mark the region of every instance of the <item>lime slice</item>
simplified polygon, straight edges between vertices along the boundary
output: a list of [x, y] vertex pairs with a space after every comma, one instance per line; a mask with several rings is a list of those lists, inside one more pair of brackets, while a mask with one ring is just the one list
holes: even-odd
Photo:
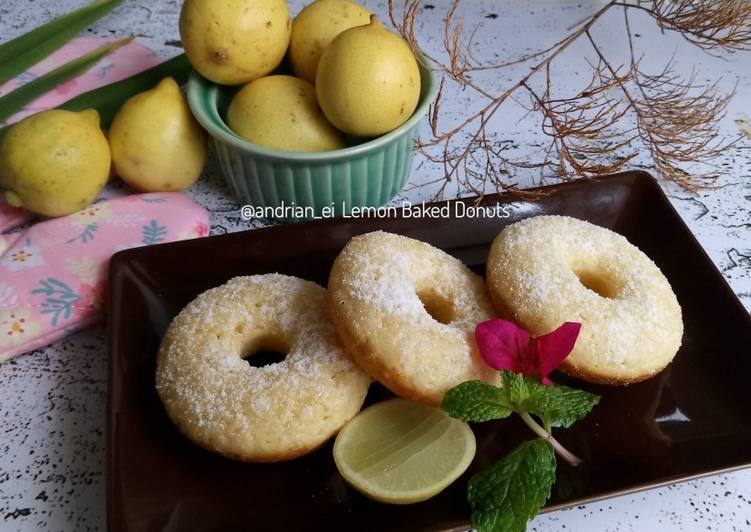
[[467, 469], [475, 454], [476, 444], [472, 430], [466, 423], [450, 417], [443, 410], [400, 399], [392, 399], [372, 406], [364, 410], [346, 424], [337, 436], [333, 450], [334, 459], [340, 473], [349, 484], [369, 498], [382, 502], [396, 504], [409, 504], [425, 500], [439, 493], [455, 480]]

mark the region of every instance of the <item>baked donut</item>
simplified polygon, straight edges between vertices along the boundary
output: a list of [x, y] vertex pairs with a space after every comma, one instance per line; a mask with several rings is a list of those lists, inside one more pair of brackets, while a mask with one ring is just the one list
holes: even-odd
[[357, 236], [351, 239], [334, 262], [329, 279], [329, 302], [332, 318], [342, 341], [357, 363], [373, 377], [399, 396], [431, 405], [439, 405], [448, 389], [464, 381], [478, 379], [495, 382], [498, 374], [481, 359], [474, 340], [474, 331], [477, 323], [493, 318], [492, 307], [482, 279], [472, 272], [457, 259], [426, 243], [406, 237], [379, 231]]
[[683, 329], [681, 309], [668, 281], [653, 261], [621, 235], [584, 221], [564, 216], [537, 216], [520, 221], [505, 228], [493, 241], [487, 263], [487, 284], [495, 307], [536, 336], [550, 332], [566, 321], [581, 322], [582, 328], [574, 349], [559, 368], [564, 372], [594, 383], [625, 384], [647, 379], [666, 367], [674, 357], [681, 344]]
[[[169, 416], [181, 432], [198, 445], [233, 459], [257, 462], [272, 462], [290, 459], [307, 453], [323, 444], [360, 410], [370, 383], [368, 375], [358, 368], [344, 350], [328, 315], [325, 289], [312, 282], [277, 274], [233, 278], [225, 284], [202, 293], [182, 310], [169, 327], [159, 349], [156, 373], [156, 388]], [[282, 362], [254, 368], [243, 359], [262, 349], [288, 353]]]

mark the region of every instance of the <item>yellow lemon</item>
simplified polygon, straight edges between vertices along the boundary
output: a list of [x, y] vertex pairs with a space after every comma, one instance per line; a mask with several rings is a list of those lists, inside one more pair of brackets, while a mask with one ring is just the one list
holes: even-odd
[[318, 65], [316, 77], [316, 90], [319, 102], [324, 114], [335, 127], [351, 135], [369, 137], [383, 134], [396, 128], [409, 118], [417, 105], [420, 93], [420, 75], [417, 62], [410, 48], [402, 38], [382, 27], [372, 16], [370, 24], [349, 29], [339, 34], [323, 52]]
[[285, 0], [185, 0], [181, 11], [179, 27], [183, 46], [188, 59], [197, 71], [206, 78], [217, 83], [233, 85], [246, 83], [269, 73], [281, 62], [289, 44], [291, 28], [290, 14]]
[[45, 111], [30, 116], [11, 126], [0, 142], [0, 185], [9, 204], [23, 207], [35, 213], [47, 216], [61, 216], [75, 212], [92, 202], [108, 180], [111, 160], [108, 143], [99, 126], [99, 114], [93, 108], [79, 112], [56, 110]]
[[113, 120], [108, 133], [115, 172], [127, 183], [137, 190], [146, 192], [165, 191], [180, 191], [186, 189], [200, 176], [206, 160], [206, 134], [192, 115], [187, 103], [174, 79], [168, 77], [162, 80], [156, 87], [133, 96], [119, 109]]
[[346, 146], [343, 137], [325, 118], [317, 104], [314, 87], [306, 81], [291, 76], [275, 75], [258, 79], [248, 84], [237, 93], [230, 104], [227, 117], [229, 127], [239, 135], [253, 143], [266, 147], [284, 151], [315, 152], [334, 150]]
[[323, 50], [342, 32], [353, 27], [364, 25], [369, 23], [371, 13], [364, 7], [350, 0], [318, 0], [304, 8], [293, 21], [289, 51], [290, 59], [296, 76], [315, 84], [316, 69]]
[[409, 504], [425, 500], [439, 493], [460, 476], [469, 466], [475, 454], [476, 442], [472, 431], [466, 423], [448, 416], [445, 411], [402, 399], [392, 399], [374, 405], [362, 411], [345, 425], [336, 438], [333, 450], [334, 459], [339, 472], [348, 483], [368, 497], [381, 502], [396, 504]]

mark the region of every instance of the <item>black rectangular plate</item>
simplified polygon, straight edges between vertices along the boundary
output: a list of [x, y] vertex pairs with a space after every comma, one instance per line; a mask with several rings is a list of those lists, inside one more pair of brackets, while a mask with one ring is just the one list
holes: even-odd
[[[677, 357], [665, 371], [650, 380], [624, 388], [574, 384], [603, 395], [601, 403], [585, 420], [557, 433], [564, 444], [586, 461], [578, 469], [559, 464], [557, 482], [546, 510], [568, 507], [605, 497], [751, 465], [751, 415], [746, 384], [751, 381], [751, 318], [670, 204], [653, 178], [644, 172], [628, 172], [593, 181], [580, 181], [547, 188], [553, 193], [533, 202], [502, 194], [484, 197], [482, 205], [512, 204], [511, 217], [432, 219], [335, 219], [288, 225], [119, 252], [111, 261], [109, 302], [108, 493], [108, 524], [111, 531], [364, 530], [410, 531], [450, 529], [467, 525], [469, 514], [465, 493], [467, 479], [533, 435], [515, 419], [474, 425], [478, 452], [467, 473], [445, 491], [426, 502], [402, 507], [373, 503], [348, 487], [336, 471], [329, 444], [306, 457], [280, 464], [237, 463], [198, 448], [177, 432], [164, 411], [154, 389], [155, 357], [161, 337], [173, 317], [196, 295], [237, 275], [277, 272], [302, 277], [325, 285], [333, 259], [353, 235], [380, 229], [426, 241], [454, 255], [481, 273], [490, 242], [504, 226], [525, 217], [542, 214], [562, 214], [584, 219], [622, 234], [652, 258], [668, 278], [684, 311], [685, 336]], [[375, 384], [369, 394], [369, 403], [389, 394]], [[563, 375], [555, 375], [557, 382], [569, 382]]]

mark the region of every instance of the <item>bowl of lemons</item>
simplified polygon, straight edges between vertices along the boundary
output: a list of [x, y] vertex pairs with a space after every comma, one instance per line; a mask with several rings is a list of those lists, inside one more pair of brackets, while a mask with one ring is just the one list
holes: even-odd
[[[318, 0], [305, 8], [292, 20], [284, 0], [262, 0], [258, 9], [247, 12], [227, 13], [225, 4], [200, 0], [186, 0], [181, 14], [180, 29], [186, 52], [195, 69], [187, 85], [188, 102], [196, 119], [208, 132], [223, 173], [235, 197], [251, 208], [250, 215], [291, 220], [344, 215], [356, 209], [381, 207], [398, 195], [408, 181], [414, 155], [414, 142], [439, 86], [424, 57], [416, 56], [402, 38], [384, 27], [366, 8], [350, 0]], [[205, 20], [222, 27], [220, 32], [201, 27]], [[252, 39], [252, 54], [243, 45], [243, 40]]]

